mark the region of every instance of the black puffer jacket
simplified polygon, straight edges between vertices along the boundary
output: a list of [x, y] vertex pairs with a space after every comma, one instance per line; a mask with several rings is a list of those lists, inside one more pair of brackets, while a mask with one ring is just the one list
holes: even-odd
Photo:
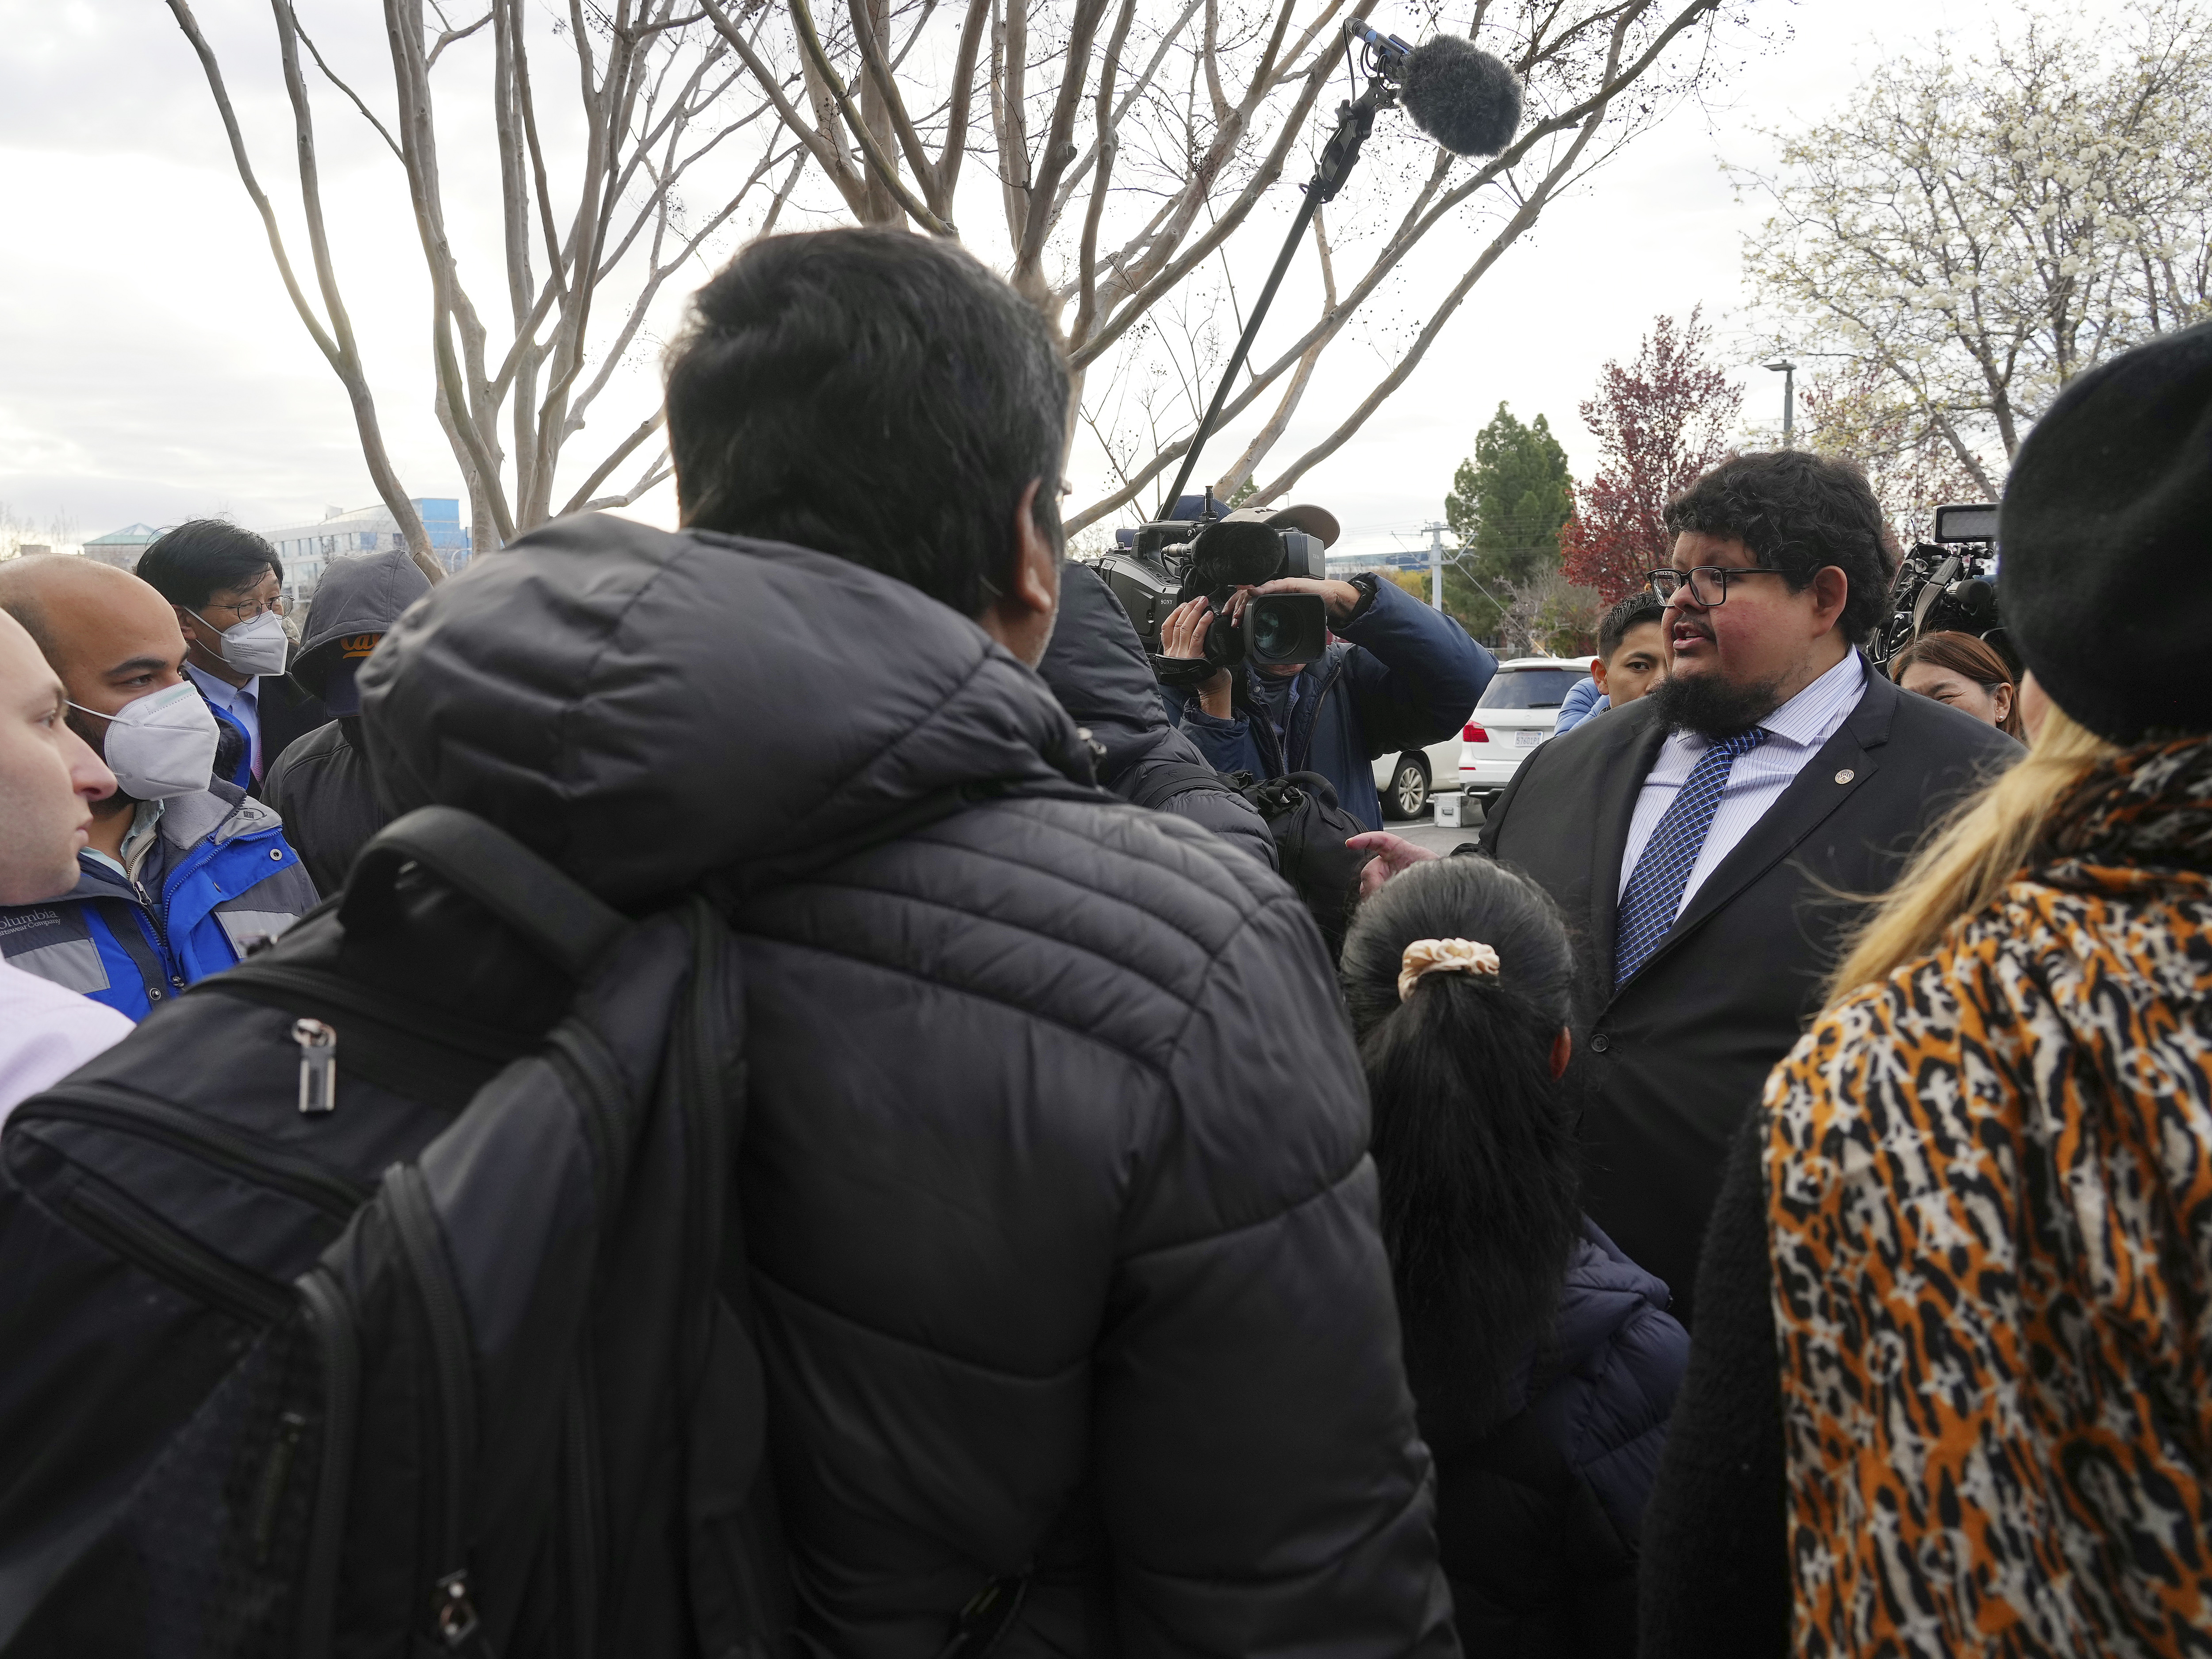
[[[739, 1173], [786, 1524], [805, 1616], [829, 1651], [907, 1659], [940, 1648], [959, 1607], [993, 1577], [1035, 1570], [1024, 1611], [997, 1655], [1455, 1652], [1431, 1528], [1429, 1466], [1402, 1375], [1358, 1070], [1313, 925], [1279, 881], [1206, 834], [1095, 794], [1075, 727], [1034, 676], [951, 611], [857, 566], [800, 550], [582, 516], [550, 526], [443, 585], [397, 627], [363, 672], [366, 737], [390, 808], [447, 801], [489, 816], [619, 904], [726, 871], [746, 963], [749, 1115]], [[777, 861], [866, 835], [957, 787], [974, 805], [777, 885]]]
[[[1060, 611], [1048, 649], [1036, 671], [1060, 703], [1097, 746], [1097, 781], [1126, 799], [1137, 799], [1151, 777], [1167, 768], [1212, 767], [1194, 743], [1170, 722], [1149, 659], [1126, 611], [1090, 567], [1071, 562], [1061, 566]], [[1184, 789], [1161, 807], [1222, 836], [1273, 868], [1279, 867], [1276, 845], [1267, 823], [1251, 803], [1226, 787]]]

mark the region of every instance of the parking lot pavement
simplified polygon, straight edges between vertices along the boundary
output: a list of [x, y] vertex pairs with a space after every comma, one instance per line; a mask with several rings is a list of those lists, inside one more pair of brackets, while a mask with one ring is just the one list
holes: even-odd
[[1412, 823], [1386, 823], [1385, 828], [1428, 850], [1442, 854], [1467, 842], [1474, 840], [1482, 821], [1481, 809], [1470, 803], [1463, 809], [1463, 822], [1459, 827], [1439, 827], [1434, 823], [1432, 814]]

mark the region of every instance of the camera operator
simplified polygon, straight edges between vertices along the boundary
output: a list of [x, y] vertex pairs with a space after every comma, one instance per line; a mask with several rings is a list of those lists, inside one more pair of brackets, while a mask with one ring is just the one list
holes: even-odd
[[[1248, 665], [1241, 676], [1224, 668], [1192, 690], [1166, 692], [1171, 714], [1216, 769], [1273, 778], [1312, 770], [1329, 781], [1343, 809], [1371, 830], [1383, 823], [1371, 767], [1377, 755], [1425, 747], [1451, 736], [1463, 725], [1496, 669], [1496, 659], [1456, 623], [1395, 585], [1367, 573], [1346, 581], [1287, 577], [1236, 592], [1226, 622], [1233, 625], [1254, 595], [1304, 593], [1323, 599], [1333, 638], [1322, 658], [1304, 665]], [[1201, 597], [1177, 607], [1162, 623], [1162, 654], [1171, 658], [1201, 659], [1207, 633], [1223, 620]], [[1324, 543], [1335, 539], [1335, 521], [1320, 509], [1291, 507], [1263, 521], [1295, 527], [1325, 524]]]

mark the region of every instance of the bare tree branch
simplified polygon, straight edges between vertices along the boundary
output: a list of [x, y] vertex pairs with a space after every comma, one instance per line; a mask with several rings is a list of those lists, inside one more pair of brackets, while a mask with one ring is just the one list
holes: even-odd
[[631, 495], [615, 502], [592, 501], [590, 498], [596, 489], [652, 434], [661, 428], [663, 416], [657, 410], [614, 448], [584, 481], [562, 511], [562, 516], [585, 509], [588, 506], [625, 504], [643, 490], [634, 491]]
[[326, 80], [349, 100], [396, 157], [400, 154], [400, 147], [385, 125], [347, 82], [332, 71], [303, 27], [298, 25], [295, 17], [294, 27]]
[[494, 13], [489, 12], [475, 22], [460, 28], [446, 27], [428, 55], [425, 66], [426, 70], [434, 67], [437, 59], [449, 46], [468, 38], [493, 21]]
[[407, 495], [389, 458], [350, 323], [329, 258], [308, 97], [299, 68], [289, 0], [273, 0], [288, 94], [293, 106], [302, 198], [319, 286], [331, 323], [326, 330], [306, 299], [293, 270], [270, 203], [256, 179], [218, 62], [186, 0], [167, 0], [173, 16], [200, 60], [244, 186], [261, 217], [283, 282], [300, 318], [348, 392], [366, 462], [380, 497], [399, 526], [411, 556], [434, 583], [446, 574], [434, 556], [419, 512]]
[[854, 106], [848, 89], [830, 63], [819, 40], [807, 0], [787, 0], [800, 41], [817, 74], [827, 86], [859, 145], [872, 173], [884, 184], [902, 210], [935, 235], [957, 237], [954, 227], [913, 195], [898, 176], [896, 168]]

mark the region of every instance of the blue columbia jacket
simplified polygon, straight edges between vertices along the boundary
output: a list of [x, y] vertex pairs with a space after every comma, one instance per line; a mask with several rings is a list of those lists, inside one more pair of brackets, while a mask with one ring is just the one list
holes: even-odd
[[137, 1019], [196, 981], [234, 964], [257, 939], [278, 933], [318, 902], [316, 891], [274, 811], [218, 779], [206, 793], [171, 799], [135, 884], [88, 854], [79, 854], [80, 878], [73, 891], [58, 899], [0, 908], [0, 952], [11, 963]]
[[1298, 676], [1286, 742], [1279, 742], [1267, 715], [1250, 713], [1245, 675], [1236, 675], [1231, 719], [1218, 720], [1204, 713], [1194, 693], [1170, 694], [1170, 713], [1218, 771], [1247, 771], [1261, 779], [1310, 769], [1329, 781], [1343, 808], [1371, 830], [1383, 824], [1371, 766], [1377, 756], [1424, 748], [1460, 731], [1497, 668], [1496, 659], [1454, 621], [1390, 582], [1376, 582], [1370, 599], [1340, 628], [1326, 654]]

